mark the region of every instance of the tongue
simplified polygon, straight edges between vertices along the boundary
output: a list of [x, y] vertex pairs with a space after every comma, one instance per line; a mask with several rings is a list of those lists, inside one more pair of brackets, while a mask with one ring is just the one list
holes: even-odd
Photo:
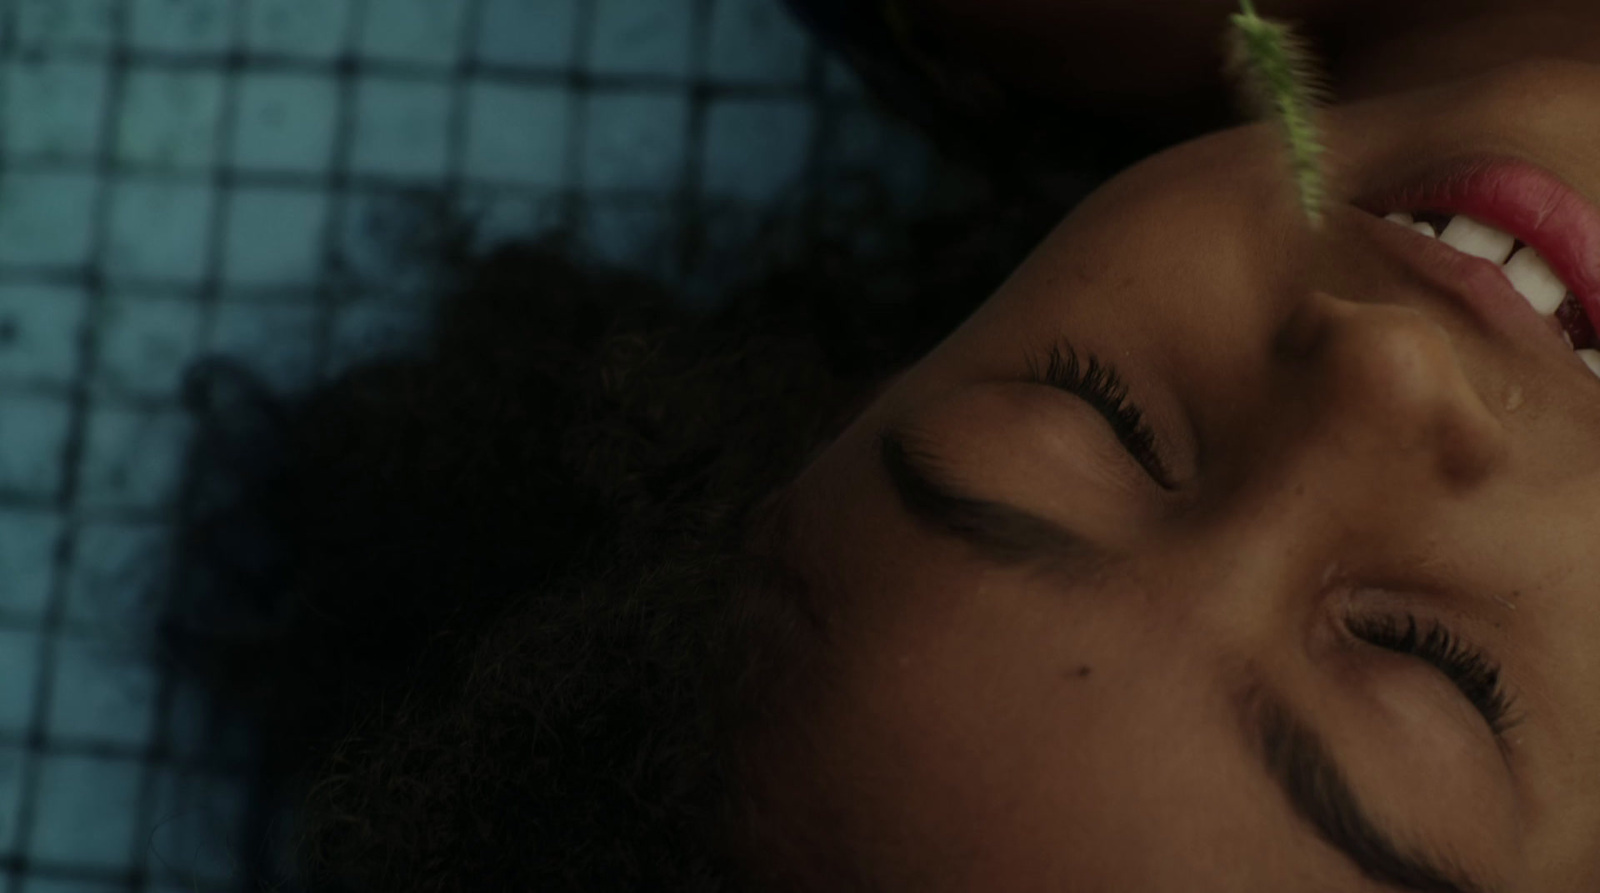
[[1570, 339], [1575, 350], [1596, 349], [1600, 344], [1594, 328], [1574, 296], [1570, 296], [1558, 307], [1555, 316]]

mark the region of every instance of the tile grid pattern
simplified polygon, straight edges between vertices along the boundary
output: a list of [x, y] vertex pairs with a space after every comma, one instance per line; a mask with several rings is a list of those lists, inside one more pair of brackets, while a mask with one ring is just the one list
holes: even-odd
[[134, 659], [151, 552], [174, 517], [185, 420], [175, 396], [182, 367], [211, 351], [242, 359], [278, 388], [297, 391], [376, 351], [413, 344], [422, 323], [415, 298], [436, 280], [404, 256], [427, 242], [426, 213], [440, 204], [485, 216], [477, 245], [565, 226], [597, 257], [690, 282], [702, 247], [672, 236], [693, 220], [738, 231], [851, 170], [875, 171], [917, 193], [927, 150], [873, 113], [855, 85], [768, 0], [0, 0], [0, 864], [7, 893], [253, 889], [265, 855], [239, 846], [269, 833], [250, 785], [250, 737], [207, 702]]

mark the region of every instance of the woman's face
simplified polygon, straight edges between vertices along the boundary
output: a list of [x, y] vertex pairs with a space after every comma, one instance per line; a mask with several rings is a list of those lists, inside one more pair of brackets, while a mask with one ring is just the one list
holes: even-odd
[[[969, 321], [889, 386], [799, 478], [800, 558], [837, 614], [844, 682], [805, 723], [816, 755], [789, 754], [791, 808], [816, 816], [903, 889], [1013, 891], [1598, 890], [1600, 881], [1600, 381], [1575, 355], [1485, 329], [1447, 294], [1373, 249], [1357, 208], [1332, 205], [1320, 236], [1305, 226], [1275, 130], [1265, 125], [1223, 131], [1171, 149], [1125, 171], [1083, 202]], [[1437, 159], [1474, 152], [1511, 153], [1548, 168], [1592, 199], [1600, 196], [1600, 65], [1523, 62], [1470, 81], [1333, 108], [1324, 123], [1341, 195], [1362, 195]], [[1497, 737], [1475, 702], [1430, 662], [1358, 639], [1351, 629], [1410, 615], [1425, 635], [1436, 622], [1498, 664], [1515, 725]], [[1060, 340], [1117, 368], [1174, 486], [1164, 489], [1092, 403], [1029, 377]]]

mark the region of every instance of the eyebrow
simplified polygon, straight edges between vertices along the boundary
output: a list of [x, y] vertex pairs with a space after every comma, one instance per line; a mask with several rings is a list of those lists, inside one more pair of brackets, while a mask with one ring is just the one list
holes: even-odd
[[[1321, 839], [1347, 856], [1366, 877], [1395, 889], [1428, 893], [1495, 893], [1496, 887], [1474, 882], [1450, 860], [1402, 847], [1375, 822], [1355, 792], [1325, 739], [1260, 675], [1249, 675], [1235, 691], [1232, 701], [1239, 719], [1236, 727], [1297, 816], [1309, 825]], [[879, 457], [903, 509], [917, 519], [968, 544], [993, 563], [1009, 566], [1044, 563], [1064, 566], [1067, 575], [1087, 578], [1100, 569], [1107, 555], [1084, 538], [1051, 521], [1016, 506], [965, 495], [942, 479], [932, 453], [911, 432], [891, 426], [879, 433]]]
[[1497, 888], [1472, 881], [1453, 861], [1423, 852], [1405, 850], [1380, 828], [1355, 794], [1326, 740], [1297, 712], [1291, 703], [1258, 676], [1252, 676], [1235, 694], [1234, 703], [1242, 722], [1240, 727], [1296, 814], [1311, 825], [1322, 839], [1344, 853], [1371, 879], [1402, 890], [1441, 893], [1492, 893]]

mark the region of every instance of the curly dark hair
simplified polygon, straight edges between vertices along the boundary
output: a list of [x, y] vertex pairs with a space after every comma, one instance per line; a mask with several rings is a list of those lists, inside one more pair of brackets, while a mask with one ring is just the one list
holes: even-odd
[[793, 889], [779, 853], [758, 851], [750, 829], [762, 820], [742, 755], [746, 741], [803, 720], [797, 705], [827, 682], [828, 628], [802, 571], [784, 563], [785, 486], [887, 375], [930, 348], [996, 286], [1064, 210], [1054, 202], [991, 196], [974, 205], [889, 228], [869, 257], [850, 239], [818, 235], [730, 293], [714, 311], [690, 311], [668, 288], [579, 260], [562, 240], [508, 243], [484, 258], [460, 253], [458, 283], [441, 296], [424, 353], [374, 358], [299, 396], [275, 394], [241, 366], [212, 355], [190, 367], [182, 396], [196, 425], [155, 646], [160, 663], [247, 711], [262, 735], [262, 777], [291, 811], [291, 874], [272, 885], [318, 893]]

